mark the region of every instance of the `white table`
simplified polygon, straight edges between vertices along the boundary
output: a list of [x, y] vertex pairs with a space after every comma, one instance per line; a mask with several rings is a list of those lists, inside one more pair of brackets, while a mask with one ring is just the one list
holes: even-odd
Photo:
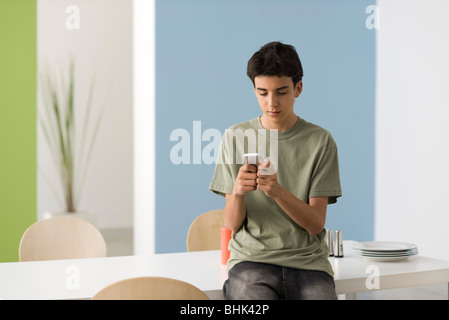
[[113, 282], [128, 278], [144, 276], [156, 276], [172, 278], [188, 282], [204, 291], [213, 299], [222, 299], [223, 295], [221, 290], [223, 282], [227, 279], [226, 266], [220, 264], [220, 251], [204, 251], [200, 252], [163, 254], [83, 259], [4, 263], [0, 263], [0, 299], [83, 299], [90, 298], [101, 289]]
[[371, 261], [354, 255], [352, 248], [354, 241], [344, 241], [344, 258], [329, 258], [335, 274], [334, 276], [337, 294], [345, 294], [347, 298], [352, 299], [356, 298], [356, 293], [379, 290], [412, 287], [416, 286], [429, 285], [440, 283], [449, 283], [449, 261], [444, 261], [417, 255], [403, 261], [387, 262], [381, 262]]
[[[226, 267], [220, 263], [220, 251], [204, 251], [200, 252], [161, 254], [142, 256], [133, 256], [29, 262], [0, 263], [0, 299], [87, 299], [91, 297], [102, 288], [116, 281], [128, 278], [142, 276], [157, 276], [174, 278], [188, 282], [205, 291], [207, 295], [213, 299], [223, 299], [222, 286], [227, 277]], [[345, 256], [341, 258], [329, 258], [334, 270], [337, 294], [345, 294], [350, 298], [354, 298], [357, 292], [375, 290], [407, 287], [440, 283], [449, 283], [449, 262], [418, 256], [405, 261], [397, 262], [373, 262], [354, 256], [351, 247], [353, 242], [345, 240], [344, 245]]]

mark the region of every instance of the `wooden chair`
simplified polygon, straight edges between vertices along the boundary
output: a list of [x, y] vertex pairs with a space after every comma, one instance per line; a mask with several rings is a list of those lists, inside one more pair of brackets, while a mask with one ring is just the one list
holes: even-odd
[[24, 233], [21, 240], [19, 248], [19, 261], [55, 260], [60, 259], [76, 259], [81, 258], [106, 257], [106, 245], [103, 236], [93, 225], [86, 221], [79, 218], [66, 216], [55, 217], [39, 221], [31, 225]]
[[95, 294], [92, 298], [92, 300], [210, 300], [208, 296], [202, 291], [196, 287], [186, 282], [169, 278], [161, 277], [139, 277], [135, 278], [131, 278], [119, 281], [107, 286]]
[[219, 250], [221, 248], [220, 235], [220, 230], [224, 225], [224, 209], [219, 209], [217, 210], [213, 210], [202, 214], [195, 219], [190, 226], [187, 236], [187, 251]]

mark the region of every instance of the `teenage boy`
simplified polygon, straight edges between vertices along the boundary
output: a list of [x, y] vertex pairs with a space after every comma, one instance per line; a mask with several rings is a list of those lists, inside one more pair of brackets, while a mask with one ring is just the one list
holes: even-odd
[[[329, 254], [325, 240], [325, 222], [327, 205], [336, 202], [341, 195], [337, 147], [330, 133], [317, 125], [312, 124], [297, 116], [294, 111], [295, 99], [299, 97], [303, 88], [303, 70], [298, 54], [293, 46], [276, 42], [272, 42], [265, 45], [251, 57], [248, 63], [247, 74], [251, 80], [262, 112], [260, 117], [230, 127], [223, 135], [220, 152], [210, 188], [214, 192], [226, 197], [224, 213], [225, 226], [233, 231], [229, 246], [231, 254], [228, 263], [228, 278], [223, 288], [226, 299], [336, 299], [333, 271], [328, 259]], [[270, 148], [270, 160], [257, 166], [239, 161], [243, 157], [240, 153], [259, 148], [264, 145], [259, 140], [266, 138], [266, 143], [273, 144], [273, 131], [277, 133], [275, 153]], [[248, 133], [254, 131], [258, 139], [255, 145], [237, 146], [236, 131]], [[276, 169], [275, 174], [263, 172], [270, 166]], [[235, 161], [229, 161], [229, 155], [235, 155]], [[260, 154], [266, 154], [266, 150], [256, 150]]]

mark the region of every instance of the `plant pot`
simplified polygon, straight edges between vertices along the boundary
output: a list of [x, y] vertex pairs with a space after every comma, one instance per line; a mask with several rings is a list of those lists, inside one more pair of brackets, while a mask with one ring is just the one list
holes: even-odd
[[70, 216], [79, 218], [87, 221], [96, 227], [97, 227], [97, 216], [95, 213], [85, 212], [59, 212], [45, 211], [43, 214], [43, 219], [46, 219], [54, 217], [63, 216]]

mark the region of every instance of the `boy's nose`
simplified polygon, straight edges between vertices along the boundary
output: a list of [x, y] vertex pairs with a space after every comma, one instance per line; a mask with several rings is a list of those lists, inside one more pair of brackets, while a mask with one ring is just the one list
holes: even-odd
[[271, 107], [276, 107], [278, 104], [278, 100], [276, 96], [274, 95], [270, 95], [268, 98], [268, 106]]

